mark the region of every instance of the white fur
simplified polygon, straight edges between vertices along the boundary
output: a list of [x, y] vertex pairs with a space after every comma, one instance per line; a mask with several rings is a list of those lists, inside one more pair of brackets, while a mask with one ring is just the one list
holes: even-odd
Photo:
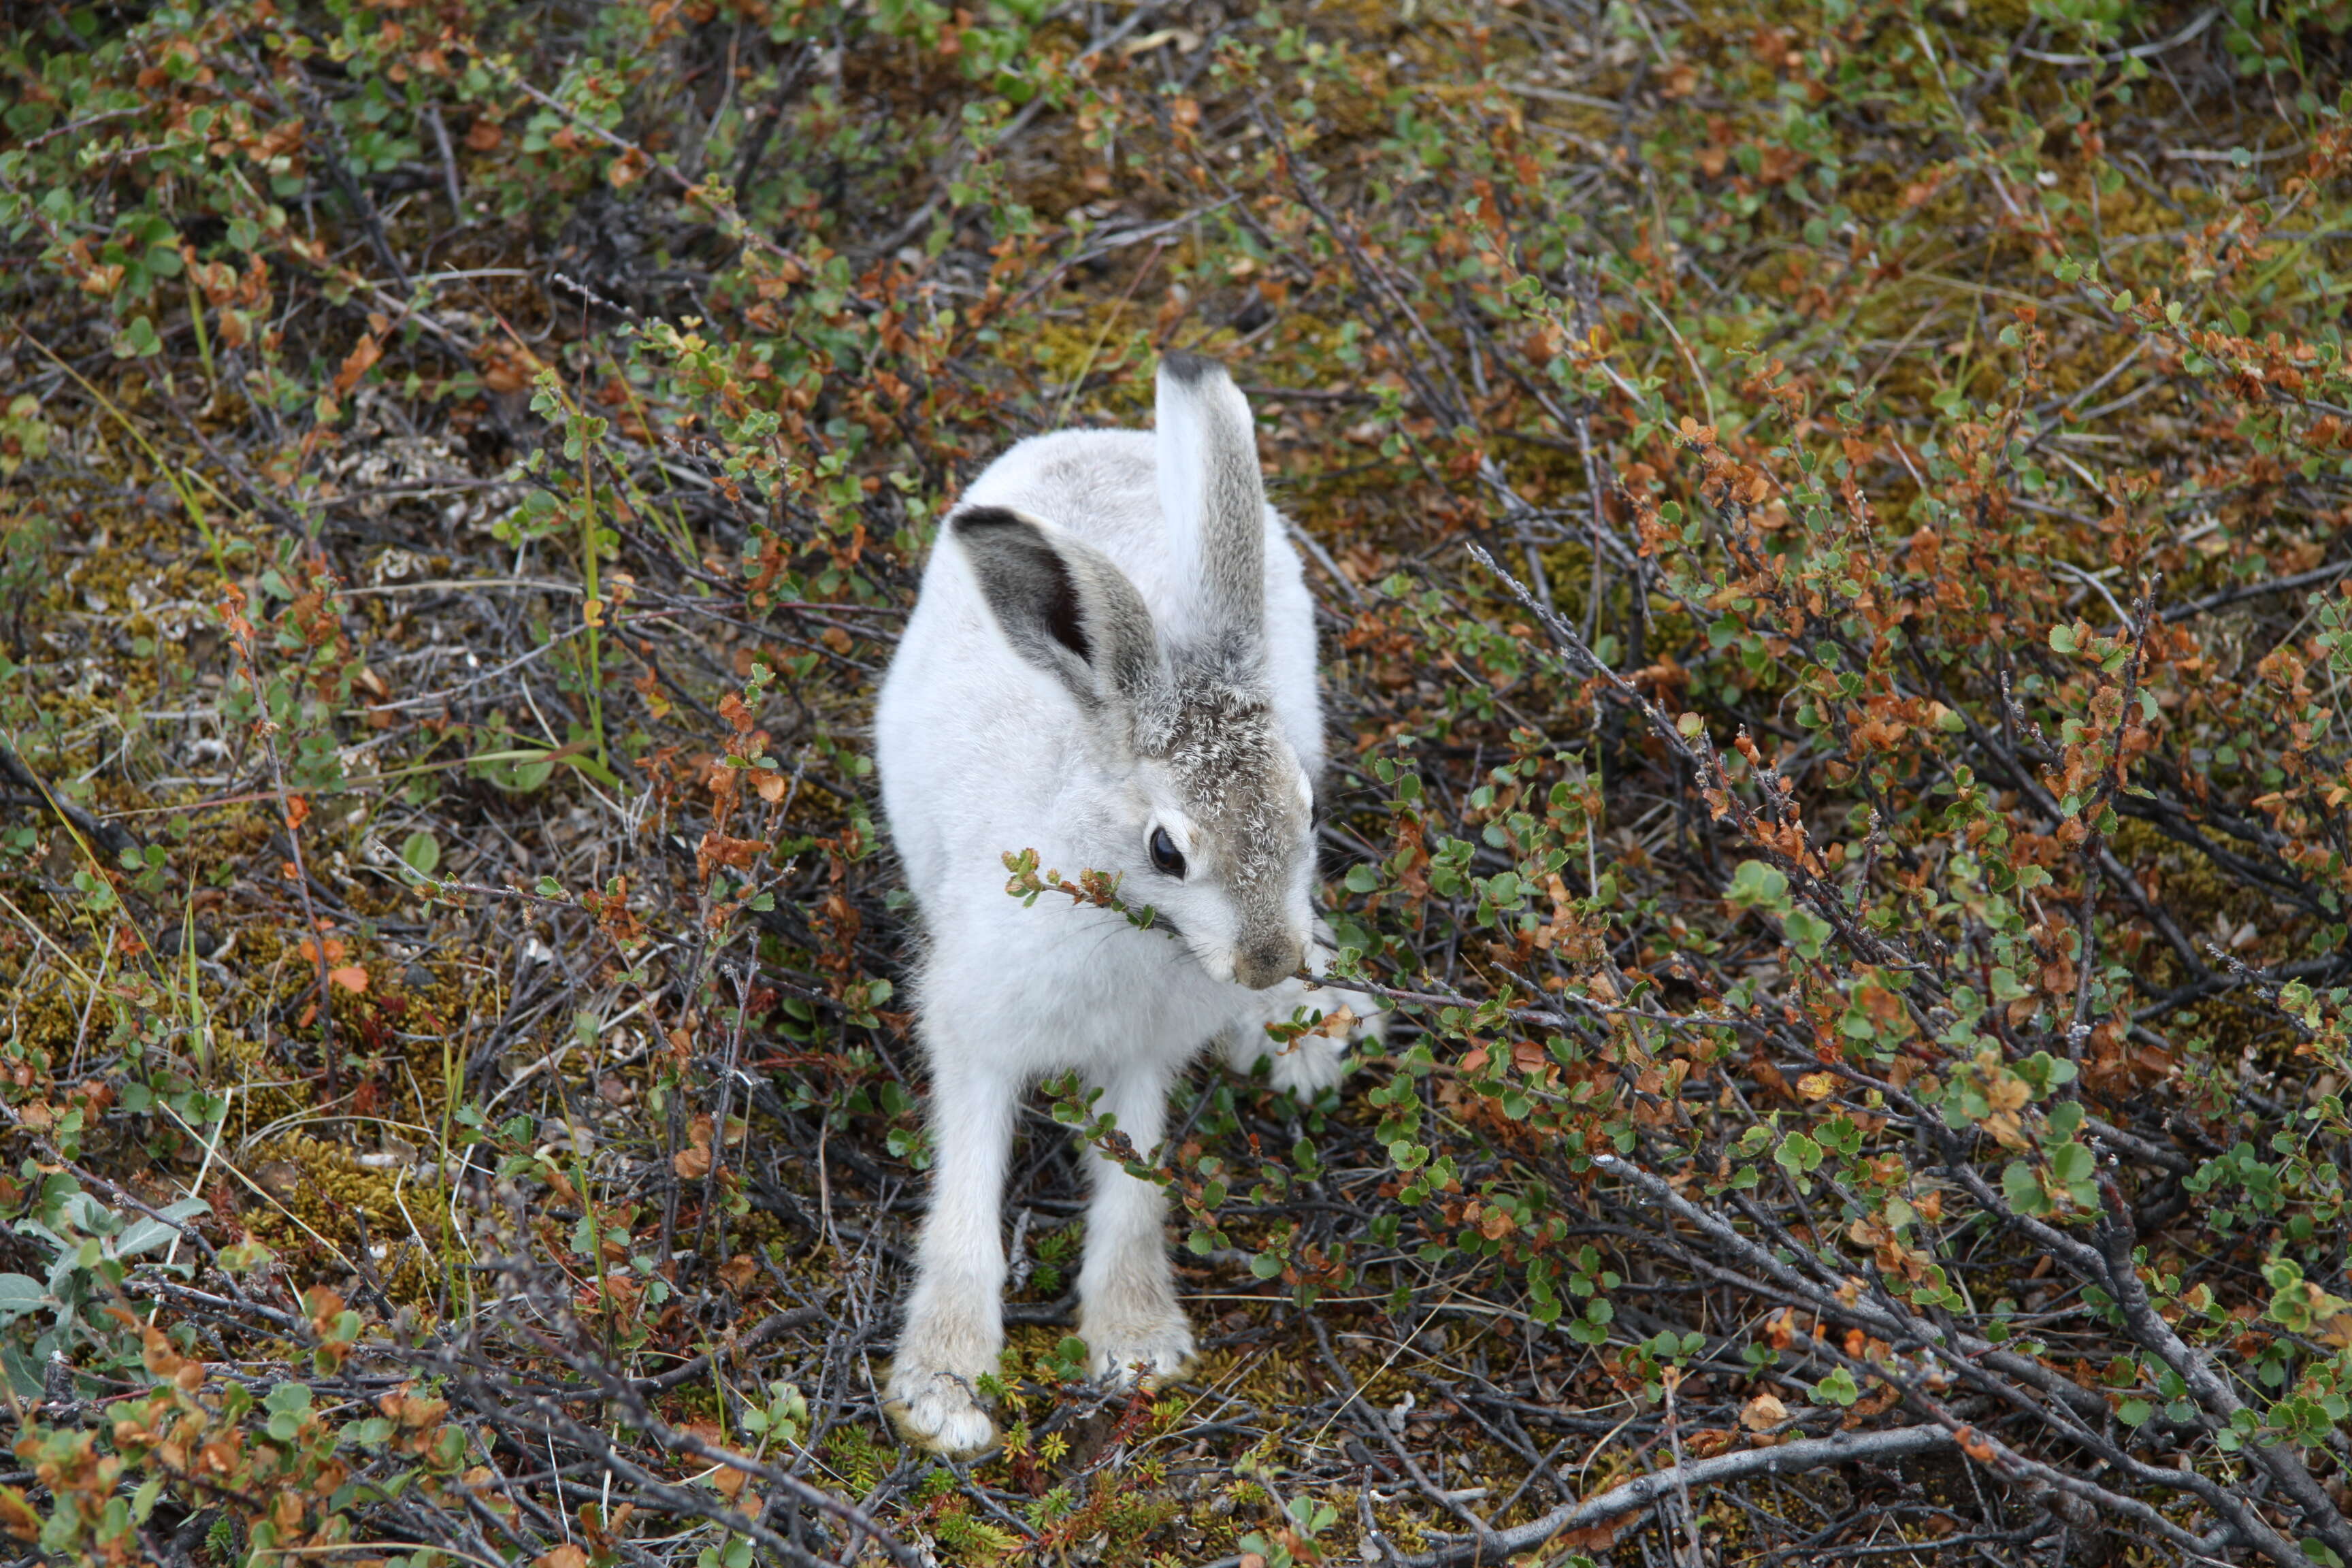
[[[1212, 547], [1203, 529], [1207, 500], [1205, 489], [1212, 441], [1209, 421], [1237, 422], [1244, 430], [1252, 426], [1246, 397], [1226, 379], [1196, 396], [1162, 396], [1156, 410], [1157, 427], [1153, 435], [1161, 535], [1175, 583], [1197, 582], [1207, 573]], [[1288, 544], [1279, 526], [1269, 531], [1267, 560], [1271, 569], [1276, 538]]]
[[[979, 1450], [995, 1435], [975, 1380], [998, 1369], [1005, 1266], [999, 1225], [1017, 1096], [1039, 1077], [1075, 1069], [1104, 1091], [1099, 1104], [1147, 1158], [1161, 1140], [1171, 1084], [1209, 1043], [1243, 1069], [1273, 1049], [1263, 1026], [1303, 1005], [1370, 1016], [1377, 1006], [1360, 995], [1286, 980], [1255, 992], [1233, 982], [1235, 917], [1164, 773], [1146, 759], [1120, 776], [1070, 688], [1007, 640], [965, 548], [943, 532], [879, 698], [876, 747], [887, 820], [920, 910], [926, 942], [915, 999], [931, 1077], [933, 1194], [887, 1397], [892, 1415], [915, 1441], [954, 1453]], [[1200, 462], [1202, 421], [1248, 417], [1245, 401], [1222, 374], [1189, 386], [1160, 380], [1160, 433], [1069, 431], [1021, 441], [972, 483], [959, 507], [1008, 509], [1092, 546], [1125, 574], [1171, 647], [1204, 624], [1199, 552], [1214, 544], [1202, 521], [1200, 476], [1171, 468]], [[1080, 1325], [1097, 1376], [1169, 1376], [1183, 1368], [1194, 1346], [1167, 1260], [1161, 1190], [1096, 1158], [1080, 1281]], [[1321, 771], [1323, 746], [1311, 599], [1281, 518], [1265, 506], [1262, 690], [1300, 773], [1285, 795]], [[1005, 892], [1004, 853], [1033, 848], [1045, 869], [1120, 871], [1124, 897], [1165, 910], [1183, 941], [1051, 893], [1027, 907]], [[1345, 1041], [1314, 1034], [1273, 1058], [1273, 1082], [1304, 1093], [1330, 1085], [1344, 1069]], [[1154, 876], [1143, 856], [1152, 824], [1166, 826], [1194, 868], [1181, 883]], [[1293, 896], [1297, 943], [1306, 944], [1311, 845]], [[1286, 820], [1306, 822], [1297, 802], [1285, 799]]]

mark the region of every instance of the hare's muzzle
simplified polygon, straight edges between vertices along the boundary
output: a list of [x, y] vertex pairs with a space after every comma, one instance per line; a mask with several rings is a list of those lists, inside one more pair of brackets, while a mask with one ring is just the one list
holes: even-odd
[[1286, 979], [1304, 964], [1306, 954], [1303, 942], [1286, 940], [1255, 943], [1236, 950], [1234, 955], [1234, 978], [1240, 984], [1255, 990], [1265, 989]]

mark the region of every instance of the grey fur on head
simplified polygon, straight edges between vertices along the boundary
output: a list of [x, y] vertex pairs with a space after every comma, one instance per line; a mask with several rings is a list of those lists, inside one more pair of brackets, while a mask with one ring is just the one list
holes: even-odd
[[1283, 743], [1265, 688], [1262, 648], [1225, 641], [1173, 651], [1173, 675], [1153, 619], [1128, 578], [1099, 552], [1073, 535], [1006, 508], [971, 508], [951, 516], [950, 533], [971, 560], [984, 597], [1006, 638], [1024, 658], [1054, 675], [1136, 755], [1165, 763], [1195, 827], [1229, 848], [1229, 881], [1253, 970], [1282, 957], [1286, 900], [1297, 857], [1312, 849], [1301, 833], [1307, 806], [1290, 783], [1298, 764]]

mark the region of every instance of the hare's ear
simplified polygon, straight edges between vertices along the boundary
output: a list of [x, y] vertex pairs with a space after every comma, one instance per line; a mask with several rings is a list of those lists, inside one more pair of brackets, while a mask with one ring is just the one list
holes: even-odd
[[1262, 642], [1265, 614], [1265, 502], [1254, 424], [1247, 401], [1221, 364], [1201, 356], [1179, 353], [1163, 357], [1157, 379], [1156, 467], [1162, 510], [1180, 562], [1191, 564], [1190, 580], [1199, 585], [1197, 609], [1205, 640], [1246, 663], [1254, 663]]
[[971, 564], [996, 621], [1013, 648], [1028, 660], [1058, 678], [1086, 709], [1133, 704], [1167, 682], [1153, 617], [1130, 582], [1108, 558], [1088, 544], [1046, 523], [1004, 508], [974, 508], [953, 514], [948, 527]]

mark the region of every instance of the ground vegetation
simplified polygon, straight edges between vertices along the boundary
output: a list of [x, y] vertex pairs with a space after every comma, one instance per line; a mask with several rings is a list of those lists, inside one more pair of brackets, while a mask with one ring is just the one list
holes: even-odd
[[[151, 5], [0, 7], [0, 1360], [14, 1436], [0, 1521], [19, 1562], [201, 1564], [1486, 1563], [2352, 1563], [2352, 1306], [2346, 1252], [2352, 521], [2352, 146], [2342, 0], [1271, 1], [1183, 0], [251, 0]], [[1014, 437], [1076, 422], [1139, 423], [1163, 349], [1220, 356], [1255, 399], [1268, 482], [1311, 563], [1335, 731], [1321, 842], [1343, 971], [1394, 1008], [1387, 1036], [1312, 1103], [1204, 1065], [1155, 1153], [1205, 1355], [1193, 1377], [1139, 1395], [1091, 1388], [1071, 1328], [1080, 1139], [1116, 1140], [1069, 1083], [1034, 1098], [1018, 1164], [1003, 1447], [965, 1465], [901, 1448], [875, 1409], [928, 1154], [905, 997], [915, 936], [877, 809], [866, 721], [926, 549], [960, 484]], [[1107, 900], [1118, 889], [1006, 845], [1009, 897]]]

